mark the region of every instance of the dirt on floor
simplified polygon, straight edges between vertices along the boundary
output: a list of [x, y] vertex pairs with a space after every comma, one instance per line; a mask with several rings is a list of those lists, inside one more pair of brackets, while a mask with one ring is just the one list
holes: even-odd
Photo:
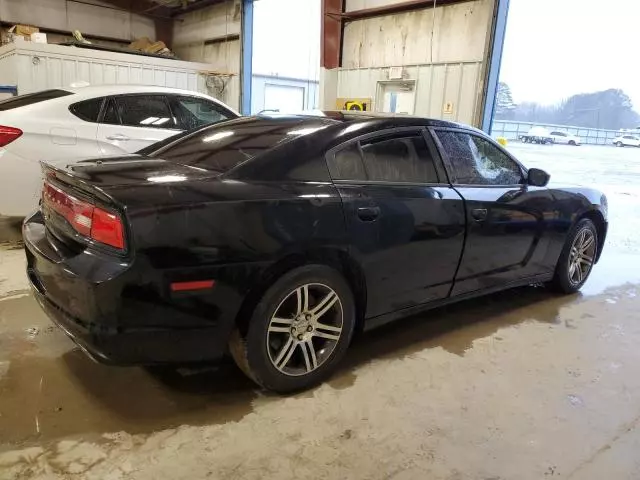
[[[599, 180], [608, 191], [612, 213], [611, 242], [581, 295], [557, 296], [541, 288], [522, 288], [440, 309], [362, 335], [352, 347], [342, 368], [328, 383], [308, 392], [283, 398], [260, 391], [230, 363], [221, 366], [160, 370], [108, 367], [91, 362], [44, 316], [27, 289], [22, 250], [5, 248], [0, 251], [0, 479], [214, 479], [313, 478], [475, 480], [563, 478], [561, 479], [640, 479], [640, 313], [640, 258], [633, 217], [626, 221], [622, 212], [638, 212], [640, 181], [603, 174]], [[520, 157], [548, 170], [557, 178], [583, 168], [591, 174], [616, 149], [516, 146]], [[558, 164], [555, 155], [579, 156], [581, 165]]]

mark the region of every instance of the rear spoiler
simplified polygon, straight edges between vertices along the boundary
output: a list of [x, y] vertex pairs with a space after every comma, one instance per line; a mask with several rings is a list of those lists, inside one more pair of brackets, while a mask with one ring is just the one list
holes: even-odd
[[105, 192], [99, 187], [87, 180], [86, 175], [73, 172], [73, 166], [67, 166], [66, 169], [59, 168], [42, 161], [40, 162], [44, 180], [49, 180], [66, 185], [79, 192], [93, 197], [104, 203], [112, 205], [120, 206], [118, 202], [111, 196]]

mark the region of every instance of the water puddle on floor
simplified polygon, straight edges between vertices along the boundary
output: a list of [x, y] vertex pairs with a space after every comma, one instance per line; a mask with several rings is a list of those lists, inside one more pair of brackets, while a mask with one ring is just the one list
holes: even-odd
[[[79, 435], [83, 436], [108, 432], [146, 433], [187, 425], [217, 424], [238, 421], [253, 410], [255, 399], [262, 393], [230, 363], [219, 367], [175, 370], [112, 367], [96, 364], [83, 355], [61, 331], [53, 327], [31, 296], [23, 292], [0, 298], [0, 450], [26, 444]], [[391, 361], [432, 349], [441, 349], [446, 354], [464, 357], [478, 339], [490, 337], [492, 342], [501, 342], [503, 329], [520, 328], [530, 323], [570, 329], [579, 328], [581, 322], [594, 320], [587, 315], [602, 317], [598, 312], [578, 312], [570, 318], [560, 314], [564, 308], [586, 302], [596, 293], [615, 303], [620, 295], [630, 298], [636, 294], [635, 286], [619, 286], [626, 283], [640, 282], [640, 257], [605, 255], [581, 294], [566, 296], [551, 293], [543, 288], [520, 288], [430, 311], [360, 335], [350, 350], [341, 369], [326, 383], [335, 390], [350, 389], [357, 380], [359, 367], [375, 361]], [[266, 395], [265, 400], [278, 400], [277, 396]], [[304, 397], [315, 395], [312, 391], [298, 395]]]

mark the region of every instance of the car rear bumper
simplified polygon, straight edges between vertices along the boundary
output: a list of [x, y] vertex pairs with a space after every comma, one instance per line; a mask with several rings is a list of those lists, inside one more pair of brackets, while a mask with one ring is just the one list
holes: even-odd
[[47, 315], [59, 327], [91, 358], [102, 363], [122, 365], [145, 365], [169, 363], [184, 363], [219, 360], [227, 352], [227, 341], [233, 324], [224, 317], [214, 321], [197, 323], [198, 317], [184, 306], [202, 299], [187, 298], [184, 304], [178, 298], [174, 305], [169, 299], [156, 297], [142, 300], [145, 292], [133, 289], [128, 283], [131, 277], [140, 278], [142, 274], [131, 271], [131, 266], [124, 263], [118, 264], [93, 254], [84, 253], [91, 258], [79, 258], [83, 253], [71, 258], [57, 257], [48, 240], [46, 231], [38, 213], [26, 220], [23, 226], [23, 235], [27, 260], [27, 274], [35, 297]]

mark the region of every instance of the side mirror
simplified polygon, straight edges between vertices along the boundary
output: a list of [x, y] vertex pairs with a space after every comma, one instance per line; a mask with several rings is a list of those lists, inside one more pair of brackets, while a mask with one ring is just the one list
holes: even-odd
[[535, 168], [528, 169], [527, 184], [529, 185], [539, 187], [545, 187], [548, 183], [550, 179], [550, 175], [543, 170]]

